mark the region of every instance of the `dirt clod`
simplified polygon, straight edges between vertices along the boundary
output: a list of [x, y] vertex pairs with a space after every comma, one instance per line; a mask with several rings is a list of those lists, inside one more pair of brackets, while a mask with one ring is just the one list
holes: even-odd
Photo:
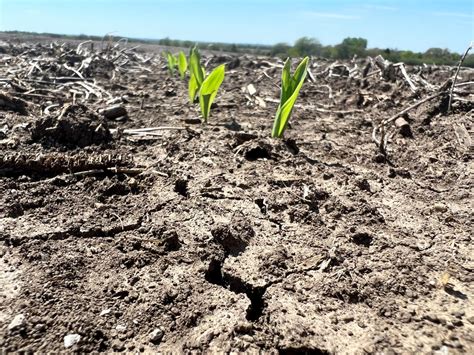
[[72, 106], [63, 117], [58, 118], [54, 117], [46, 117], [41, 119], [36, 122], [31, 133], [32, 139], [46, 144], [59, 144], [70, 148], [104, 144], [109, 142], [112, 138], [106, 122], [87, 109], [81, 106]]

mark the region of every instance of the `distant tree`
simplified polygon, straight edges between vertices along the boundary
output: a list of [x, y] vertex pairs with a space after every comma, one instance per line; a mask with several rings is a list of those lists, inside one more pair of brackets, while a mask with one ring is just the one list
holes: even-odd
[[159, 42], [160, 45], [169, 46], [171, 45], [171, 41], [169, 37], [165, 37], [167, 38], [160, 39]]
[[291, 47], [290, 54], [293, 56], [301, 57], [306, 56], [320, 56], [322, 49], [322, 45], [317, 39], [313, 38], [306, 37], [302, 37], [295, 41], [292, 49]]
[[336, 46], [337, 54], [338, 58], [347, 59], [351, 58], [355, 55], [360, 57], [365, 55], [365, 51], [367, 47], [367, 40], [363, 38], [348, 37], [343, 40], [342, 43]]
[[285, 43], [278, 43], [271, 47], [270, 54], [273, 56], [280, 57], [284, 58], [289, 56], [289, 51], [291, 48], [291, 46], [289, 44]]

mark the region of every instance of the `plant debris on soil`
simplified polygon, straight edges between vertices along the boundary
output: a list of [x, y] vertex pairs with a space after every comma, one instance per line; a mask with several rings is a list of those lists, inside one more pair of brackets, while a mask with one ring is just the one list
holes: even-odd
[[[282, 60], [241, 55], [237, 58], [223, 53], [203, 53], [207, 70], [228, 62], [227, 72], [207, 125], [200, 125], [198, 106], [188, 103], [187, 82], [169, 75], [165, 61], [157, 52], [119, 43], [0, 43], [0, 348], [2, 352], [203, 352], [260, 351], [276, 353], [474, 353], [473, 165], [473, 69], [462, 68], [453, 84], [455, 66], [407, 66], [377, 57], [341, 62], [313, 59], [284, 140], [269, 138], [279, 95]], [[452, 107], [448, 107], [449, 91], [454, 84]]]

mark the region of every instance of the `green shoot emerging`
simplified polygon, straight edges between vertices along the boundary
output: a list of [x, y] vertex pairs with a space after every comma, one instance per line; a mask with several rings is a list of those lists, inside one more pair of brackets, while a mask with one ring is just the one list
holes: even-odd
[[168, 51], [165, 54], [168, 64], [168, 68], [171, 75], [173, 75], [177, 64], [178, 64], [178, 60], [177, 59], [172, 53]]
[[203, 122], [206, 123], [210, 113], [211, 106], [224, 79], [225, 75], [225, 65], [221, 65], [216, 68], [206, 77], [206, 72], [203, 66], [201, 66], [199, 53], [196, 47], [191, 49], [189, 60], [189, 70], [190, 74], [189, 85], [189, 98], [191, 103], [194, 103], [199, 94], [199, 100]]
[[183, 79], [184, 79], [186, 74], [187, 68], [188, 70], [188, 65], [186, 57], [187, 56], [183, 53], [185, 52], [180, 51], [178, 57], [178, 69], [182, 80]]
[[213, 70], [205, 79], [201, 86], [199, 94], [199, 98], [201, 110], [203, 118], [203, 122], [207, 122], [212, 104], [217, 94], [217, 92], [223, 81], [225, 76], [225, 65], [223, 64]]
[[205, 73], [204, 69], [200, 63], [200, 56], [198, 51], [196, 47], [191, 49], [189, 60], [190, 81], [189, 79], [189, 98], [191, 103], [194, 103], [199, 90], [204, 80]]
[[298, 66], [293, 76], [292, 77], [290, 71], [291, 65], [291, 61], [289, 57], [286, 61], [282, 72], [280, 103], [277, 110], [272, 132], [272, 138], [281, 138], [285, 130], [300, 90], [305, 80], [307, 74], [307, 70], [309, 62], [309, 58], [305, 57]]

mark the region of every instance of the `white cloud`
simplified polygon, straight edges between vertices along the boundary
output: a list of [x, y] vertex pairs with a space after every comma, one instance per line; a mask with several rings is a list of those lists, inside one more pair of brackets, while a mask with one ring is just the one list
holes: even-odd
[[315, 12], [312, 11], [307, 11], [303, 13], [304, 16], [318, 18], [338, 19], [343, 20], [353, 20], [360, 19], [360, 16], [342, 14], [338, 13]]

